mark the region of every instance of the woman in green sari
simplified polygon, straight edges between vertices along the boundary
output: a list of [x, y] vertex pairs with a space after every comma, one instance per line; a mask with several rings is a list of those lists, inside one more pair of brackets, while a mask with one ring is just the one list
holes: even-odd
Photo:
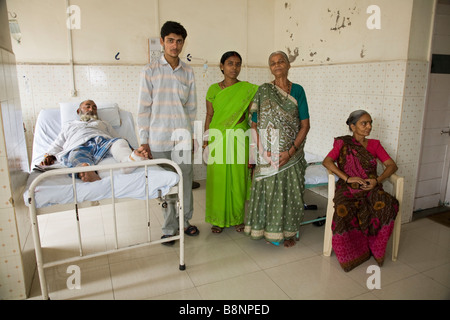
[[285, 247], [291, 247], [295, 245], [295, 238], [303, 218], [304, 208], [303, 195], [305, 186], [304, 179], [306, 164], [304, 157], [304, 147], [307, 134], [310, 128], [308, 107], [305, 92], [300, 85], [290, 82], [287, 77], [290, 65], [287, 55], [280, 50], [271, 54], [269, 58], [269, 67], [276, 80], [260, 86], [251, 106], [253, 141], [257, 147], [255, 167], [249, 207], [249, 213], [246, 219], [244, 233], [254, 239], [264, 238], [268, 241], [276, 245], [283, 243]]
[[244, 230], [245, 202], [248, 198], [251, 182], [248, 165], [249, 134], [248, 113], [248, 108], [257, 90], [257, 86], [246, 82], [242, 82], [238, 80], [242, 62], [241, 56], [235, 51], [225, 52], [221, 59], [220, 67], [225, 79], [210, 86], [206, 96], [206, 103], [207, 111], [205, 123], [204, 152], [207, 165], [206, 198], [205, 221], [212, 224], [212, 233], [220, 233], [226, 227], [234, 226], [239, 233]]

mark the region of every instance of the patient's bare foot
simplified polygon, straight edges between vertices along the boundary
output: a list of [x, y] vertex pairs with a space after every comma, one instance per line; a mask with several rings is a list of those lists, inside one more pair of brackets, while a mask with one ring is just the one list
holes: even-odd
[[[83, 172], [79, 173], [79, 175], [80, 179], [84, 182], [93, 182], [101, 179], [95, 171], [89, 171], [87, 172]], [[83, 166], [89, 166], [89, 164], [85, 163], [84, 163], [80, 165]]]
[[149, 157], [148, 158], [148, 153], [143, 146], [141, 146], [133, 151], [135, 155], [144, 159], [148, 159]]

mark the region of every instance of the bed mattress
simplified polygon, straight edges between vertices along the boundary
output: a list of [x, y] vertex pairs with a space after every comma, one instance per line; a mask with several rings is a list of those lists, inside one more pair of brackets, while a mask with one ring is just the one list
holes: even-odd
[[[35, 188], [35, 194], [36, 208], [42, 208], [58, 204], [68, 204], [74, 202], [73, 185], [72, 178], [67, 175], [57, 175], [45, 180]], [[131, 173], [127, 174], [116, 172], [113, 174], [114, 188], [114, 195], [116, 199], [129, 198], [145, 200], [145, 180], [144, 167], [140, 167]], [[85, 183], [76, 178], [77, 202], [80, 203], [86, 201], [98, 201], [104, 199], [111, 198], [111, 178], [108, 171], [98, 172], [102, 179], [91, 183]], [[179, 175], [155, 165], [148, 167], [148, 183], [149, 199], [158, 198], [160, 189], [162, 196], [166, 195], [172, 187], [176, 185], [179, 181]], [[28, 186], [41, 172], [34, 171], [30, 175], [28, 182]], [[107, 158], [98, 165], [115, 163], [112, 158]], [[26, 204], [28, 205], [29, 192], [28, 187], [23, 196]]]

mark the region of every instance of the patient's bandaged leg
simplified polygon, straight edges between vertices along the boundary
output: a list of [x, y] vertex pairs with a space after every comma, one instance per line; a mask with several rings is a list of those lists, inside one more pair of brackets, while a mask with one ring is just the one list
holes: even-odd
[[[123, 163], [124, 162], [141, 161], [146, 159], [138, 155], [137, 155], [135, 151], [132, 151], [127, 141], [123, 139], [119, 139], [113, 143], [110, 149], [111, 154], [117, 162]], [[126, 174], [130, 173], [136, 169], [136, 167], [132, 167], [130, 168], [121, 168], [121, 172]]]
[[75, 167], [79, 166], [83, 164], [95, 165], [102, 160], [107, 153], [113, 143], [117, 142], [117, 138], [113, 139], [107, 139], [101, 136], [97, 136], [90, 139], [83, 144], [76, 147], [65, 154], [61, 159], [62, 163], [68, 167]]

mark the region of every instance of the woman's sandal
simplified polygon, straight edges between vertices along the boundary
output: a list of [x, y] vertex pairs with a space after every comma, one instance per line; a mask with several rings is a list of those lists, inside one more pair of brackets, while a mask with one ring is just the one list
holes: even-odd
[[288, 239], [284, 240], [284, 246], [285, 248], [289, 248], [295, 246], [296, 242], [295, 244], [295, 239], [291, 238], [292, 239]]
[[281, 243], [281, 241], [270, 241], [266, 239], [265, 238], [266, 244], [276, 245], [274, 246], [279, 246]]
[[238, 233], [239, 232], [240, 232], [244, 231], [245, 227], [246, 226], [242, 223], [243, 224], [235, 225], [235, 228]]
[[222, 232], [224, 228], [222, 228], [218, 226], [213, 226], [211, 227], [212, 233], [216, 233], [217, 234]]

